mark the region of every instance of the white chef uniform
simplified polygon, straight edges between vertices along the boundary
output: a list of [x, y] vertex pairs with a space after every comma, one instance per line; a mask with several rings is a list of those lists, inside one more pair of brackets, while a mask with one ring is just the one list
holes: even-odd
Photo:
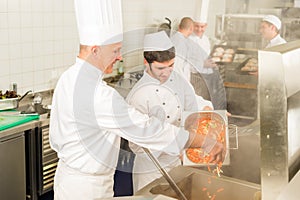
[[[50, 122], [50, 145], [57, 153], [59, 161], [54, 180], [54, 200], [80, 200], [101, 199], [113, 196], [113, 176], [117, 162], [121, 137], [151, 149], [162, 150], [174, 155], [179, 155], [188, 139], [188, 133], [168, 124], [162, 124], [159, 120], [140, 113], [126, 103], [116, 90], [107, 85], [102, 79], [103, 75], [102, 71], [81, 59], [77, 58], [75, 64], [62, 74], [54, 91]], [[81, 44], [90, 46], [116, 43], [122, 40], [120, 25], [121, 7], [120, 0], [92, 0], [88, 1], [76, 0], [75, 7]], [[84, 30], [86, 27], [89, 31]]]
[[[193, 88], [187, 80], [175, 71], [173, 71], [167, 81], [161, 84], [160, 81], [152, 77], [144, 70], [144, 75], [135, 85], [128, 95], [127, 98], [128, 103], [136, 108], [143, 113], [147, 114], [150, 116], [155, 116], [163, 121], [166, 121], [177, 126], [181, 125], [182, 113], [185, 111], [195, 111], [202, 110], [206, 106], [212, 107], [211, 102], [205, 100], [201, 97], [196, 95]], [[139, 146], [131, 142], [129, 144], [130, 147], [136, 155], [133, 170], [133, 184], [135, 192], [162, 175], [157, 169], [153, 163]], [[161, 165], [168, 171], [181, 164], [181, 162], [178, 155], [171, 155], [158, 151], [151, 151], [157, 158]], [[150, 37], [145, 37], [145, 42], [147, 38], [149, 38], [145, 44], [146, 45], [151, 46], [151, 50], [144, 47], [144, 51], [168, 50], [171, 46], [165, 42], [166, 47], [163, 48], [163, 41], [167, 40], [173, 46], [168, 37], [164, 37], [158, 33], [159, 34], [150, 34], [145, 36], [152, 36]], [[155, 44], [156, 41], [162, 41], [158, 43]]]
[[189, 47], [188, 38], [187, 38], [181, 33], [177, 31], [178, 32], [174, 33], [171, 37], [171, 40], [175, 47], [176, 51], [176, 55], [175, 59], [174, 70], [178, 72], [181, 75], [188, 81], [190, 81], [190, 75], [192, 67], [191, 64], [188, 59]]
[[267, 48], [268, 48], [282, 44], [285, 44], [286, 42], [286, 40], [281, 37], [279, 33], [278, 35], [271, 40], [269, 42], [266, 47]]

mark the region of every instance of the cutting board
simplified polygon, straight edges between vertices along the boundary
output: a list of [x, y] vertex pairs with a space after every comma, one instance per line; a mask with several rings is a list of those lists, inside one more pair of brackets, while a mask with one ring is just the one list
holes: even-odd
[[15, 115], [17, 116], [11, 115], [5, 115], [0, 113], [0, 131], [17, 126], [33, 120], [39, 119], [39, 115], [23, 115], [25, 116], [19, 115]]

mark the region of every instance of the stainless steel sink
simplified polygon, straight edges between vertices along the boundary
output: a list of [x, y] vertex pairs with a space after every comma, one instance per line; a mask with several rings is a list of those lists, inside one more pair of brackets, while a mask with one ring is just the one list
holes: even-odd
[[[260, 185], [253, 183], [237, 179], [224, 176], [218, 177], [209, 172], [194, 168], [188, 167], [180, 166], [175, 168], [170, 171], [170, 175], [174, 178], [176, 183], [186, 196], [190, 200], [209, 200], [213, 199], [222, 200], [226, 200], [230, 199], [235, 200], [256, 200], [260, 199]], [[136, 193], [136, 195], [157, 194], [162, 194], [170, 197], [177, 198], [176, 194], [170, 187], [164, 178], [160, 178], [152, 182], [142, 189]]]

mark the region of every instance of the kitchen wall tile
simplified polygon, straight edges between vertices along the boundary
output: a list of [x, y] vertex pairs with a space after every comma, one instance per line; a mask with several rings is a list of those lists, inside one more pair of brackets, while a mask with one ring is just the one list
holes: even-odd
[[34, 79], [32, 77], [32, 72], [24, 72], [26, 73], [22, 73], [22, 87], [27, 88], [32, 90], [33, 85], [34, 81]]
[[7, 87], [9, 87], [10, 83], [17, 83], [18, 87], [18, 93], [22, 94], [20, 93], [22, 93], [21, 90], [22, 92], [21, 88], [23, 87], [22, 74], [20, 73], [16, 74], [11, 74], [9, 81], [7, 83]]
[[[43, 0], [31, 0], [32, 4], [31, 7], [33, 12], [38, 12], [42, 13], [43, 11], [43, 5], [45, 1]], [[26, 0], [21, 0], [24, 1], [26, 2]]]
[[62, 27], [64, 24], [64, 17], [63, 19], [64, 14], [61, 12], [55, 12], [53, 15], [54, 26], [57, 27]]
[[8, 44], [9, 43], [8, 40], [8, 36], [9, 32], [8, 29], [0, 29], [0, 45], [3, 44]]
[[43, 14], [43, 26], [46, 27], [50, 27], [54, 26], [54, 14], [52, 12], [46, 13], [48, 12], [44, 13]]
[[[33, 58], [23, 58], [22, 61], [22, 73], [32, 73], [34, 69], [33, 62]], [[32, 77], [32, 76], [33, 75], [29, 76]]]
[[32, 0], [22, 0], [18, 1], [20, 2], [20, 10], [21, 12], [25, 12], [30, 13], [32, 10]]
[[35, 12], [33, 13], [32, 14], [32, 26], [37, 28], [38, 27], [43, 27], [43, 22], [44, 14], [40, 12]]
[[34, 71], [40, 71], [44, 69], [44, 57], [40, 56], [36, 57], [33, 57], [33, 63]]
[[0, 77], [4, 76], [8, 76], [10, 73], [10, 64], [8, 59], [6, 60], [0, 60]]
[[58, 67], [62, 66], [63, 61], [64, 59], [63, 60], [63, 55], [61, 54], [56, 54], [52, 57], [54, 58], [53, 61], [53, 65], [54, 67]]
[[8, 27], [11, 28], [20, 28], [21, 24], [21, 17], [19, 13], [13, 12], [9, 12], [8, 15]]
[[32, 56], [35, 57], [42, 56], [43, 54], [43, 43], [41, 42], [34, 42], [32, 48], [33, 49], [32, 52]]
[[9, 43], [12, 44], [17, 44], [21, 43], [21, 30], [17, 28], [10, 28], [9, 31]]
[[44, 57], [44, 65], [45, 69], [52, 69], [53, 67], [53, 62], [54, 64], [53, 57], [52, 55], [47, 55], [45, 56]]
[[6, 13], [8, 10], [8, 0], [1, 0], [0, 3], [0, 13]]
[[20, 10], [20, 1], [22, 0], [8, 0], [7, 2], [8, 8], [7, 6], [8, 12], [19, 12]]
[[55, 13], [63, 12], [64, 11], [63, 8], [63, 2], [65, 1], [57, 0], [53, 0], [53, 8]]
[[32, 27], [33, 25], [32, 20], [33, 22], [32, 17], [32, 13], [26, 12], [22, 13], [21, 14], [21, 27], [24, 28]]
[[43, 32], [43, 41], [52, 41], [54, 38], [54, 32], [53, 27], [44, 27]]
[[9, 86], [10, 80], [9, 76], [0, 76], [0, 91], [1, 89], [4, 93], [5, 91], [10, 89]]
[[21, 31], [21, 39], [22, 43], [28, 43], [28, 42], [32, 43], [33, 41], [33, 29], [31, 28], [22, 28]]
[[14, 74], [18, 74], [22, 72], [22, 59], [18, 58], [20, 59], [11, 59], [9, 60], [10, 64], [9, 67], [10, 65], [10, 76]]
[[45, 80], [46, 80], [44, 75], [44, 71], [40, 71], [36, 70], [34, 72], [34, 85], [43, 84]]
[[34, 43], [39, 42], [39, 43], [43, 41], [43, 35], [44, 29], [40, 27], [36, 28], [32, 28], [32, 33], [33, 41]]
[[8, 60], [9, 56], [8, 49], [9, 49], [9, 45], [7, 44], [0, 44], [0, 60]]
[[5, 29], [9, 28], [8, 27], [8, 14], [6, 13], [1, 13], [1, 10], [0, 13], [0, 30]]
[[22, 58], [30, 58], [28, 57], [32, 58], [33, 56], [33, 44], [31, 43], [23, 43], [21, 47], [21, 52]]
[[53, 2], [54, 1], [45, 0], [43, 4], [43, 12], [53, 12], [53, 7], [54, 9]]
[[64, 12], [74, 12], [74, 0], [64, 0], [63, 3], [63, 8]]

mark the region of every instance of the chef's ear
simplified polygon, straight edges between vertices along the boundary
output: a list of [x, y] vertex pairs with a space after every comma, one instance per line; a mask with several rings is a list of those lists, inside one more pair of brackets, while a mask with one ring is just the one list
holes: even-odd
[[97, 45], [91, 47], [91, 51], [93, 55], [98, 55], [96, 54], [100, 53], [101, 49], [100, 50], [100, 46], [95, 46]]
[[144, 60], [144, 64], [145, 66], [149, 66], [149, 64], [145, 58]]

